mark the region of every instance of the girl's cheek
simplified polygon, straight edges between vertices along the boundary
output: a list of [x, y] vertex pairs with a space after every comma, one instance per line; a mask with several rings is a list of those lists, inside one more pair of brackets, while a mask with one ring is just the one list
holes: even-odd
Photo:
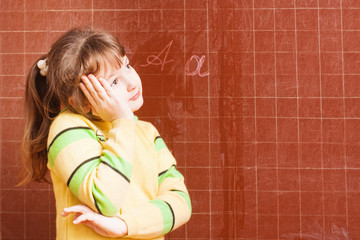
[[124, 85], [118, 90], [120, 91], [118, 91], [121, 96], [122, 99], [127, 100], [128, 100], [129, 96], [129, 94], [125, 85]]

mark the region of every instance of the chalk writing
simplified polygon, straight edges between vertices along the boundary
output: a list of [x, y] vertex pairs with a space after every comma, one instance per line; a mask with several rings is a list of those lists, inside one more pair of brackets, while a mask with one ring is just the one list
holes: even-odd
[[[208, 75], [210, 74], [208, 72], [202, 73], [200, 73], [200, 71], [205, 59], [205, 58], [204, 54], [200, 59], [199, 56], [195, 55], [194, 55], [187, 61], [186, 66], [186, 74], [189, 76], [199, 75], [200, 77], [204, 77]], [[191, 72], [190, 70], [190, 66], [191, 62], [194, 58], [195, 59], [197, 63], [197, 66], [195, 70]]]
[[[149, 55], [147, 58], [147, 64], [141, 66], [145, 67], [149, 65], [161, 65], [161, 71], [163, 71], [164, 67], [165, 64], [173, 61], [173, 59], [166, 61], [171, 46], [173, 42], [173, 39], [157, 56], [153, 55]], [[159, 57], [165, 52], [166, 49], [166, 52], [163, 60]]]
[[[204, 77], [209, 75], [209, 72], [201, 73], [201, 69], [205, 60], [205, 54], [200, 57], [196, 55], [192, 55], [188, 60], [186, 63], [185, 67], [186, 75], [188, 76], [192, 76], [199, 75], [200, 77]], [[161, 65], [161, 71], [165, 70], [164, 69], [164, 65], [166, 64], [174, 61], [173, 59], [169, 60], [167, 60], [168, 55], [173, 42], [173, 40], [157, 55], [149, 55], [146, 60], [148, 62], [139, 66], [146, 67], [150, 65], [153, 65], [158, 66], [156, 65]], [[197, 64], [195, 69], [192, 72], [190, 69], [191, 61], [195, 60]]]

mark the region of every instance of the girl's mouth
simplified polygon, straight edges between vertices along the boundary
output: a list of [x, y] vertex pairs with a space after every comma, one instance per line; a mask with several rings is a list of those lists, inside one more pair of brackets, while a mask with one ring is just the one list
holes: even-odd
[[138, 99], [140, 96], [140, 90], [138, 90], [136, 94], [128, 100], [133, 101], [134, 101]]

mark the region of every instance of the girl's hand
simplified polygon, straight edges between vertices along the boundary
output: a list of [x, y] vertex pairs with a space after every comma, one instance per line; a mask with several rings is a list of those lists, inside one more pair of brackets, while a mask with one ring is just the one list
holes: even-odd
[[80, 84], [81, 89], [87, 98], [91, 106], [94, 115], [97, 115], [101, 118], [106, 121], [112, 121], [119, 118], [128, 118], [132, 119], [134, 116], [128, 104], [128, 100], [123, 97], [125, 96], [117, 96], [113, 91], [109, 84], [105, 79], [101, 78], [97, 79], [93, 74], [89, 74], [91, 75], [81, 77], [82, 81]]
[[84, 224], [92, 229], [99, 234], [106, 237], [122, 237], [128, 234], [126, 223], [121, 219], [117, 217], [107, 217], [102, 215], [95, 212], [91, 209], [84, 205], [76, 205], [68, 208], [64, 208], [63, 213], [62, 211], [62, 216], [65, 217], [72, 213], [75, 213], [73, 224]]

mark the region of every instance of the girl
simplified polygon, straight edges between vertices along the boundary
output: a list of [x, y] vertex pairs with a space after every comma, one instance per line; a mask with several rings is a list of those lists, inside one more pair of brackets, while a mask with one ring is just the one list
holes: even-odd
[[[143, 104], [141, 80], [136, 72], [131, 66], [123, 48], [115, 37], [107, 33], [88, 29], [72, 29], [59, 38], [52, 46], [50, 51], [33, 65], [27, 78], [25, 102], [25, 130], [22, 149], [26, 175], [23, 184], [32, 180], [43, 181], [49, 168], [56, 201], [56, 217], [57, 239], [106, 239], [106, 237], [123, 237], [141, 239], [163, 239], [163, 235], [186, 223], [191, 216], [191, 203], [182, 175], [176, 168], [176, 161], [153, 125], [137, 119], [133, 112], [137, 111]], [[67, 215], [75, 213], [73, 220]]]

